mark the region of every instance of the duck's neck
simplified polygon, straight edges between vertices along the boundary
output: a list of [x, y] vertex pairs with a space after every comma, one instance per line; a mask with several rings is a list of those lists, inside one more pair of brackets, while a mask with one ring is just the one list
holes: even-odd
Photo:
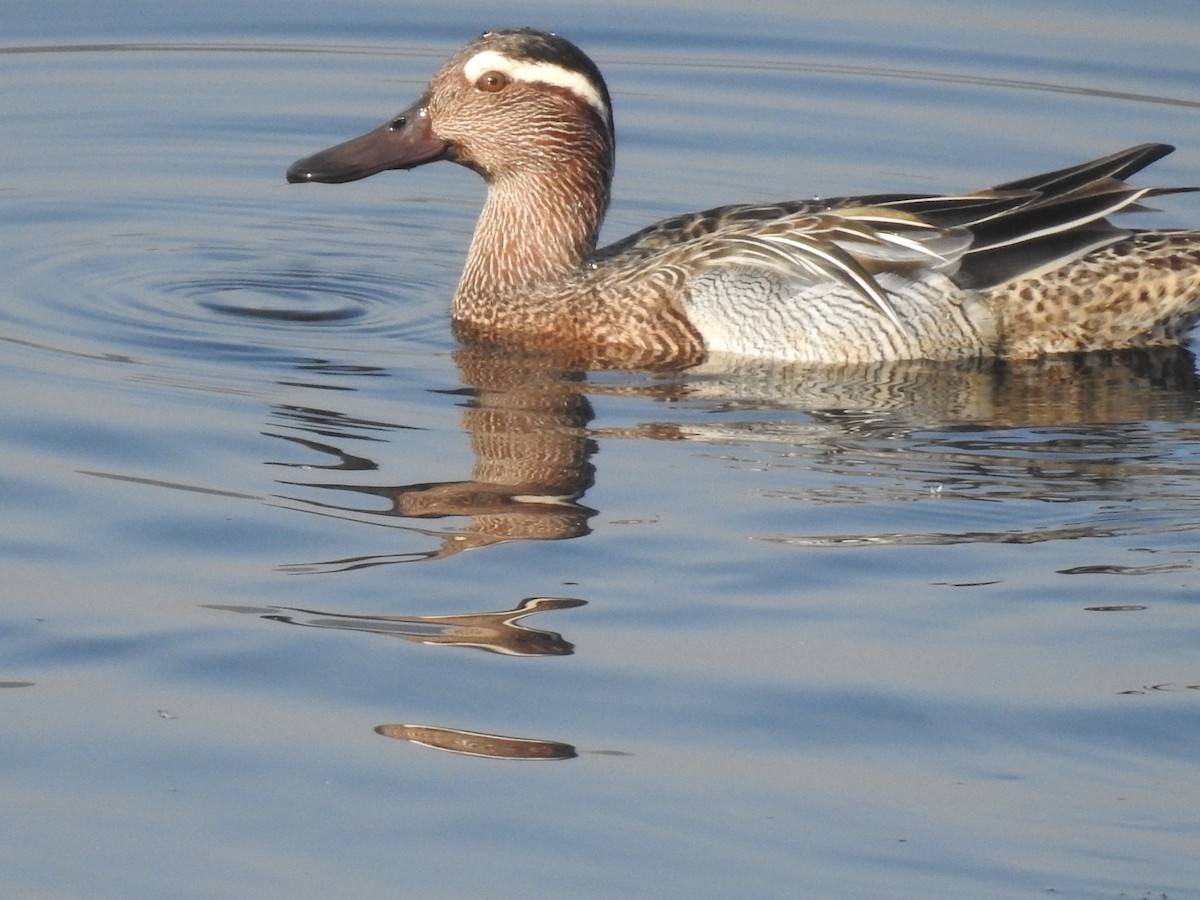
[[454, 297], [452, 312], [458, 321], [485, 326], [502, 320], [507, 310], [544, 285], [565, 281], [580, 271], [595, 250], [598, 234], [608, 202], [611, 177], [611, 164], [599, 165], [576, 156], [546, 167], [529, 168], [504, 176], [489, 179], [488, 194], [474, 234], [462, 276]]

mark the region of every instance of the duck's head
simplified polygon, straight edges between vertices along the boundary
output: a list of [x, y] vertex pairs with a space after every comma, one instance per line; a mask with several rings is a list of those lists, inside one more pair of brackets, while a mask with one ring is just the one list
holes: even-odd
[[572, 43], [555, 35], [528, 29], [487, 32], [466, 46], [438, 70], [420, 99], [405, 111], [366, 134], [295, 162], [287, 171], [288, 182], [343, 183], [390, 169], [407, 169], [445, 158], [478, 171], [491, 183], [530, 172], [551, 171], [582, 160], [602, 172], [605, 183], [612, 175], [614, 143], [611, 104], [606, 84], [594, 63]]

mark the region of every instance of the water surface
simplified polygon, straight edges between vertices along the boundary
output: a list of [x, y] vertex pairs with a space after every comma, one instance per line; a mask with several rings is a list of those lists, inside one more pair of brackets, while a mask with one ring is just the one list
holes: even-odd
[[[5, 819], [0, 894], [16, 897], [534, 896], [1191, 897], [1197, 892], [1200, 418], [1191, 352], [1063, 359], [1017, 366], [904, 366], [820, 373], [766, 366], [664, 375], [568, 372], [457, 347], [445, 312], [483, 191], [473, 174], [448, 165], [332, 188], [288, 188], [282, 172], [293, 159], [361, 131], [411, 102], [439, 61], [483, 27], [528, 23], [561, 31], [589, 50], [607, 74], [617, 108], [620, 159], [609, 239], [671, 213], [722, 203], [868, 191], [970, 189], [1152, 140], [1181, 146], [1143, 178], [1162, 185], [1200, 182], [1200, 73], [1186, 4], [1097, 11], [1092, 4], [886, 4], [864, 1], [817, 8], [625, 5], [600, 14], [535, 3], [497, 23], [465, 5], [323, 4], [42, 4], [23, 8], [0, 47], [1, 98], [0, 469], [4, 602], [0, 623]], [[1168, 227], [1200, 224], [1200, 199], [1184, 194], [1149, 221]]]

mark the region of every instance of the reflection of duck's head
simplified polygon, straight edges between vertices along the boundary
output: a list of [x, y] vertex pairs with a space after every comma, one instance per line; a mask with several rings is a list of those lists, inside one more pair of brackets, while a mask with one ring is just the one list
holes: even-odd
[[1128, 186], [1123, 180], [1171, 150], [1164, 144], [1147, 144], [1073, 167], [958, 196], [890, 195], [727, 207], [665, 220], [598, 252], [595, 243], [608, 201], [614, 161], [614, 134], [609, 93], [596, 65], [563, 37], [526, 29], [486, 32], [441, 66], [416, 104], [368, 134], [299, 161], [288, 170], [289, 181], [343, 182], [445, 159], [479, 171], [490, 187], [451, 310], [462, 338], [564, 352], [595, 365], [685, 366], [718, 352], [804, 362], [845, 363], [903, 359], [953, 359], [1148, 346], [1178, 341], [1200, 312], [1200, 233], [1131, 233], [1109, 226], [1105, 217], [1136, 207], [1141, 198], [1168, 191]]

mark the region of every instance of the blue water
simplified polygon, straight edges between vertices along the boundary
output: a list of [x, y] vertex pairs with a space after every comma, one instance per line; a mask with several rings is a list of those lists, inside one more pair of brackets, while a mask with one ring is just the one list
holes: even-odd
[[[621, 154], [609, 239], [671, 213], [729, 202], [875, 191], [971, 189], [1156, 139], [1180, 148], [1141, 177], [1148, 183], [1200, 184], [1200, 72], [1190, 5], [859, 3], [818, 6], [633, 3], [600, 9], [536, 3], [482, 17], [473, 4], [8, 4], [0, 47], [0, 511], [0, 709], [3, 713], [0, 896], [21, 898], [494, 896], [559, 897], [1200, 897], [1200, 593], [1200, 400], [1191, 353], [958, 370], [914, 366], [828, 374], [773, 368], [666, 375], [558, 372], [459, 349], [449, 333], [447, 307], [483, 190], [473, 174], [446, 164], [332, 188], [284, 184], [287, 164], [404, 109], [442, 59], [482, 28], [526, 23], [560, 31], [590, 51], [610, 78]], [[1200, 198], [1181, 194], [1146, 223], [1200, 225]]]

